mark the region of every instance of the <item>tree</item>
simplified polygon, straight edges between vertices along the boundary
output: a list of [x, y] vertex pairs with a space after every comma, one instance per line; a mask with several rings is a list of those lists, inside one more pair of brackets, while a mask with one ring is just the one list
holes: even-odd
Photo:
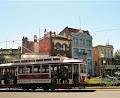
[[120, 65], [120, 50], [117, 50], [114, 54], [113, 64], [118, 65]]

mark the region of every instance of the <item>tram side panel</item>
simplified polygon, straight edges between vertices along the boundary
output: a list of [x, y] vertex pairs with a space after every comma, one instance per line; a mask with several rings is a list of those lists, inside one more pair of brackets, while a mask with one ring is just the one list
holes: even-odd
[[0, 66], [0, 88], [14, 88], [15, 87], [17, 82], [15, 81], [17, 81], [16, 74], [16, 67], [14, 66]]
[[[35, 66], [32, 65], [28, 67], [29, 68], [33, 68], [31, 69], [27, 69], [27, 67], [28, 66], [18, 67], [17, 84], [17, 86], [22, 88], [25, 89], [34, 89], [42, 87], [43, 88], [47, 85], [51, 83], [51, 77], [49, 69], [49, 66], [47, 65], [43, 65], [46, 66], [45, 70], [41, 70], [40, 67], [40, 65], [33, 65]], [[32, 70], [32, 72], [29, 71]], [[38, 68], [37, 70], [35, 69]], [[47, 70], [49, 71], [46, 71]]]

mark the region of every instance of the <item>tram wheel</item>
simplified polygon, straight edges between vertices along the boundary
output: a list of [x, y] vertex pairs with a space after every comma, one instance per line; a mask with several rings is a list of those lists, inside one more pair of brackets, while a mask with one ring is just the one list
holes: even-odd
[[55, 89], [52, 85], [50, 89], [52, 90], [50, 91], [52, 91], [56, 90]]
[[46, 86], [42, 87], [44, 91], [48, 91], [50, 89]]

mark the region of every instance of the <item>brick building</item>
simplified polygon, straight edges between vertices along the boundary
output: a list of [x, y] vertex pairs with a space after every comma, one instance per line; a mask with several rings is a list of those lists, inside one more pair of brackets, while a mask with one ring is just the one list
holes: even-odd
[[93, 47], [93, 58], [94, 62], [93, 60], [94, 66], [94, 72], [95, 76], [99, 76], [99, 75], [103, 74], [103, 70], [101, 68], [104, 64], [104, 66], [107, 65], [105, 66], [110, 65], [112, 65], [113, 51], [113, 46], [111, 45], [100, 45]]
[[22, 52], [23, 54], [27, 53], [31, 53], [44, 54], [49, 54], [51, 56], [64, 56], [71, 57], [71, 39], [68, 37], [62, 36], [55, 33], [57, 32], [47, 32], [45, 28], [44, 35], [44, 37], [40, 38], [38, 42], [37, 36], [34, 36], [34, 41], [29, 41], [27, 37], [23, 37], [22, 42]]
[[34, 41], [29, 41], [27, 37], [23, 37], [22, 42], [22, 54], [29, 53], [39, 53], [39, 45], [37, 40], [37, 36], [35, 34], [34, 37]]
[[52, 31], [48, 32], [45, 30], [44, 35], [44, 37], [40, 39], [39, 44], [39, 51], [42, 52], [47, 52], [52, 56], [64, 56], [71, 57], [71, 39], [68, 37], [62, 36], [55, 33], [57, 32], [50, 32]]

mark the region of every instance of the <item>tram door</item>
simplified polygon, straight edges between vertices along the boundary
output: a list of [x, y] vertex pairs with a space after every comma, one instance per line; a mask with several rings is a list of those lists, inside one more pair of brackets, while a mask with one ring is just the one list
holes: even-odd
[[79, 83], [79, 64], [73, 64], [72, 66], [72, 70], [73, 80], [74, 85], [76, 83]]

